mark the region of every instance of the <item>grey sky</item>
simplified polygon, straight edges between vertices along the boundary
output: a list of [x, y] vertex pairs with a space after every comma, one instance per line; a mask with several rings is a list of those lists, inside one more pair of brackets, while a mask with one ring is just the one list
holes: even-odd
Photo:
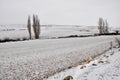
[[38, 14], [41, 22], [41, 24], [66, 24], [90, 25], [97, 25], [97, 22], [99, 17], [104, 17], [102, 18], [107, 19], [110, 25], [113, 26], [119, 27], [120, 25], [120, 0], [0, 0], [0, 24], [25, 24], [27, 21], [27, 16], [30, 15], [34, 14]]

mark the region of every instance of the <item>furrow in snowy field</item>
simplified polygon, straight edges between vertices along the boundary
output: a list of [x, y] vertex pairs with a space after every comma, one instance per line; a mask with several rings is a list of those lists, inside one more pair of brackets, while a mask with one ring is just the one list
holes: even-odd
[[[78, 64], [84, 59], [91, 57], [93, 57], [100, 54], [106, 50], [108, 50], [110, 47], [110, 42], [113, 41], [113, 45], [115, 45], [114, 38], [113, 36], [100, 36], [102, 37], [97, 37], [79, 38], [61, 39], [57, 39], [41, 40], [37, 40], [20, 42], [2, 43], [0, 45], [0, 79], [7, 79], [11, 80], [20, 79], [20, 80], [25, 79], [29, 80], [34, 78], [38, 79], [42, 79], [55, 73], [65, 69], [71, 66]], [[116, 36], [116, 37], [120, 37], [120, 36]]]

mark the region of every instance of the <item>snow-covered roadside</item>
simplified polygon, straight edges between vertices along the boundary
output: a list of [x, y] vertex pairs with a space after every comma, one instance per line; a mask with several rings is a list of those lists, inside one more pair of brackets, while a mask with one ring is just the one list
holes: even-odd
[[59, 72], [63, 70], [78, 64], [85, 59], [89, 58], [90, 57], [94, 57], [102, 53], [106, 50], [107, 50], [111, 47], [110, 42], [113, 41], [113, 45], [116, 45], [114, 44], [115, 40], [114, 37], [120, 37], [120, 36], [99, 36], [101, 37], [96, 37], [78, 38], [59, 39], [40, 40], [25, 41], [21, 42], [2, 43], [0, 45], [0, 79], [7, 80], [27, 80], [38, 79], [42, 80], [42, 79]]
[[72, 78], [74, 79], [72, 80], [120, 80], [120, 59], [119, 61], [120, 57], [120, 49], [117, 49], [116, 48], [109, 50], [109, 51], [102, 55], [92, 60], [93, 59], [89, 59], [89, 61], [85, 62], [82, 64], [78, 66], [71, 69], [69, 69], [54, 75], [54, 76], [49, 77], [47, 80], [62, 80], [66, 78], [68, 76]]

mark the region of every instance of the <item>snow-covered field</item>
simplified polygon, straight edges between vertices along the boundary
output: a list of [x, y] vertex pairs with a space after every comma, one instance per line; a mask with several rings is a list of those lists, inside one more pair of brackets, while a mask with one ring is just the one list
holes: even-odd
[[[47, 26], [41, 26], [41, 29], [40, 38], [44, 39], [42, 38], [55, 38], [67, 36], [74, 35], [95, 35], [93, 34], [98, 33], [97, 27], [95, 26], [75, 26], [59, 25], [47, 25], [49, 26], [45, 25]], [[29, 36], [27, 29], [28, 28], [24, 25], [1, 25], [0, 28], [0, 38], [1, 40], [8, 39], [19, 39], [28, 38]], [[34, 36], [34, 34], [32, 31], [32, 35]]]
[[[24, 41], [12, 42], [0, 43], [0, 80], [28, 80], [39, 79], [41, 80], [46, 78], [54, 74], [69, 68], [75, 66], [79, 64], [85, 59], [92, 58], [98, 55], [99, 55], [110, 48], [111, 46], [111, 41], [114, 47], [114, 45], [116, 45], [114, 37], [120, 37], [120, 36], [105, 36], [91, 37], [77, 38], [73, 38], [51, 39], [47, 39], [48, 38], [55, 38], [73, 35], [93, 35], [96, 33], [98, 33], [97, 27], [93, 26], [67, 26], [63, 25], [65, 26], [42, 26], [41, 29], [41, 33], [40, 37], [43, 38], [47, 38], [45, 39], [29, 40]], [[13, 25], [9, 26], [5, 25], [6, 26], [0, 26], [0, 40], [9, 39], [19, 39], [28, 38], [28, 33], [27, 28], [23, 25], [17, 26], [19, 25]]]
[[0, 43], [0, 79], [7, 80], [24, 80], [39, 79], [41, 80], [48, 77], [49, 76], [68, 68], [79, 64], [79, 63], [85, 59], [94, 57], [102, 53], [107, 50], [112, 46], [110, 44], [112, 40], [113, 45], [115, 45], [115, 41], [114, 37], [120, 37], [120, 36], [102, 36], [98, 37], [94, 37], [78, 38], [57, 39], [53, 39], [37, 40], [26, 41], [14, 42]]
[[[42, 39], [46, 39], [50, 38], [49, 39], [53, 38], [64, 37], [74, 35], [79, 35], [77, 36], [86, 35], [93, 35], [97, 33], [98, 33], [98, 29], [97, 26], [86, 26], [70, 25], [43, 25], [42, 27], [41, 25], [41, 29], [40, 38]], [[0, 25], [0, 40], [10, 39], [13, 40], [19, 40], [28, 39], [29, 37], [28, 31], [26, 25]], [[116, 32], [114, 31], [119, 29], [116, 28], [110, 28], [109, 31], [112, 32]], [[34, 37], [34, 34], [32, 29], [32, 37]]]
[[90, 59], [82, 64], [78, 66], [71, 69], [69, 69], [54, 75], [54, 76], [49, 77], [47, 80], [62, 80], [69, 76], [72, 76], [70, 77], [74, 79], [72, 80], [120, 80], [120, 59], [119, 61], [120, 57], [120, 49], [112, 48], [114, 49], [112, 49], [108, 51], [104, 54], [95, 58], [96, 59]]
[[[98, 29], [97, 26], [87, 26], [71, 25], [42, 25], [41, 28], [40, 38], [43, 39], [49, 39], [53, 38], [64, 37], [74, 35], [79, 35], [77, 36], [86, 35], [93, 35], [97, 33], [98, 33]], [[29, 38], [28, 29], [27, 31], [27, 26], [25, 25], [18, 25], [12, 24], [14, 25], [0, 25], [0, 40], [10, 39], [13, 40], [20, 40], [27, 39]], [[119, 29], [118, 28], [110, 28], [109, 31], [112, 32], [116, 32], [114, 31]], [[34, 37], [34, 34], [32, 29], [32, 37]]]

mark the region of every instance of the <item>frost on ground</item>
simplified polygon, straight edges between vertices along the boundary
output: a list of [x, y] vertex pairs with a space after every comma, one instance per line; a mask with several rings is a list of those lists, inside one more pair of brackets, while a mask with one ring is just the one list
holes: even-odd
[[39, 40], [25, 41], [18, 42], [2, 43], [0, 45], [0, 79], [7, 80], [25, 80], [38, 79], [43, 80], [41, 79], [46, 78], [49, 76], [64, 70], [70, 67], [77, 65], [82, 61], [90, 57], [94, 57], [102, 53], [107, 50], [111, 47], [110, 43], [112, 40], [113, 44], [114, 45], [115, 45], [114, 41], [115, 43], [114, 37], [120, 37], [120, 36], [99, 36], [101, 37], [96, 37], [78, 38], [58, 39]]
[[[41, 26], [41, 29], [40, 38], [44, 39], [53, 38], [63, 37], [67, 36], [76, 35], [80, 36], [81, 35], [93, 35], [99, 32], [97, 26], [78, 26], [72, 25], [74, 26], [70, 25], [48, 25], [44, 26]], [[20, 39], [20, 40], [24, 39], [28, 39], [29, 38], [28, 29], [27, 31], [27, 26], [25, 25], [0, 25], [0, 40], [11, 39], [15, 40]], [[115, 29], [114, 28], [110, 28], [110, 32], [115, 32]], [[34, 37], [34, 34], [32, 29], [32, 37]]]
[[[63, 25], [59, 26], [52, 25], [54, 26], [41, 26], [41, 29], [40, 38], [44, 39], [53, 38], [63, 37], [73, 35], [79, 35], [77, 36], [82, 35], [95, 35], [93, 34], [98, 33], [98, 30], [96, 26], [67, 26]], [[0, 24], [0, 40], [11, 39], [20, 39], [22, 40], [24, 38], [28, 39], [29, 38], [28, 29], [27, 31], [27, 26], [25, 25], [10, 25], [12, 26], [8, 25], [2, 26]], [[34, 37], [34, 34], [32, 29], [32, 37]]]
[[60, 73], [56, 74], [53, 76], [47, 79], [48, 80], [62, 80], [66, 78], [68, 77], [66, 76], [70, 76], [74, 79], [72, 80], [120, 80], [120, 49], [117, 49], [116, 48], [109, 50], [109, 51], [102, 55], [92, 60], [89, 59], [90, 62], [88, 63], [84, 62], [84, 63], [78, 66], [71, 69], [66, 70]]

